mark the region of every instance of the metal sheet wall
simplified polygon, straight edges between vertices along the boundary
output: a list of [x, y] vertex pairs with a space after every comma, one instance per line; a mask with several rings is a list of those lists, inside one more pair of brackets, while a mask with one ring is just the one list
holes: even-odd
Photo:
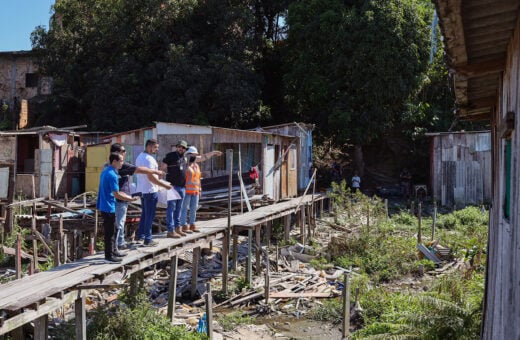
[[433, 136], [432, 173], [433, 198], [441, 201], [441, 205], [462, 207], [469, 204], [491, 203], [491, 185], [492, 181], [491, 170], [491, 132], [480, 132], [478, 133], [459, 133], [441, 134]]

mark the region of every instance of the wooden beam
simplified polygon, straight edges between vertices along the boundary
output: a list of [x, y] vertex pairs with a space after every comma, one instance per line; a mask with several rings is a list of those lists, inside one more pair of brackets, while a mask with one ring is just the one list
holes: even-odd
[[467, 56], [465, 42], [464, 27], [461, 12], [461, 0], [455, 0], [451, 1], [443, 0], [436, 0], [435, 3], [437, 11], [439, 15], [439, 23], [442, 29], [445, 40], [446, 48], [446, 52], [449, 57], [450, 65], [462, 64], [466, 63], [468, 58]]
[[79, 340], [87, 340], [86, 323], [86, 310], [85, 308], [86, 304], [86, 300], [85, 296], [80, 293], [75, 301], [75, 305], [74, 309], [75, 313], [76, 339]]
[[76, 291], [65, 294], [62, 299], [49, 299], [43, 304], [41, 304], [37, 310], [26, 310], [25, 312], [9, 318], [5, 320], [0, 328], [0, 335], [4, 334], [13, 330], [44, 315], [46, 315], [67, 303], [71, 303], [77, 295]]
[[46, 314], [44, 315], [39, 317], [34, 320], [34, 340], [47, 340], [48, 338], [48, 315]]
[[177, 274], [178, 262], [178, 256], [176, 255], [171, 257], [170, 266], [170, 272], [169, 289], [168, 306], [167, 315], [170, 321], [173, 321], [175, 316], [176, 293], [177, 278], [178, 272]]
[[478, 63], [467, 64], [463, 65], [458, 65], [454, 67], [455, 71], [461, 75], [470, 78], [491, 74], [501, 72], [505, 70], [505, 59], [497, 59]]
[[201, 247], [197, 247], [193, 249], [192, 274], [191, 281], [191, 297], [194, 298], [197, 292], [197, 283], [199, 267], [199, 263], [201, 251]]
[[74, 287], [75, 289], [80, 290], [99, 289], [114, 289], [125, 288], [129, 285], [125, 283], [115, 283], [113, 284], [89, 284], [81, 285]]

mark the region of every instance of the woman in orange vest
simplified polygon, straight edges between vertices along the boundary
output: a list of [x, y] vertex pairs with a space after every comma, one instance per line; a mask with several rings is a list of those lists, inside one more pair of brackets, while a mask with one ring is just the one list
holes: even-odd
[[[183, 226], [183, 231], [188, 233], [199, 232], [195, 225], [196, 217], [196, 212], [201, 192], [201, 173], [200, 168], [196, 161], [198, 155], [198, 151], [194, 146], [190, 146], [186, 151], [185, 154], [189, 164], [186, 171], [185, 196], [183, 200], [180, 221], [181, 226]], [[190, 225], [187, 224], [188, 211], [189, 209], [189, 219]]]

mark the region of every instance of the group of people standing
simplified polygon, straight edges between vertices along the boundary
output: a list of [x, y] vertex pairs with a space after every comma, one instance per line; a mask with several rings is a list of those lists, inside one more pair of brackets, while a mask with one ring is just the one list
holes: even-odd
[[[199, 231], [196, 225], [196, 212], [201, 191], [201, 172], [198, 163], [215, 156], [223, 155], [221, 151], [213, 151], [200, 156], [195, 146], [188, 147], [188, 143], [182, 139], [176, 145], [176, 150], [168, 153], [162, 161], [160, 169], [155, 156], [159, 148], [159, 143], [154, 139], [148, 139], [145, 144], [145, 150], [139, 154], [136, 160], [136, 166], [124, 161], [125, 149], [122, 144], [116, 143], [111, 146], [109, 162], [101, 174], [97, 205], [102, 214], [105, 236], [105, 260], [113, 262], [121, 262], [124, 255], [120, 250], [128, 248], [124, 238], [124, 228], [128, 203], [141, 197], [141, 215], [135, 241], [147, 247], [157, 246], [157, 242], [152, 239], [152, 224], [155, 216], [159, 187], [163, 187], [167, 190], [175, 190], [179, 198], [167, 201], [166, 221], [168, 229], [167, 237], [178, 238]], [[130, 193], [130, 176], [137, 174], [137, 184], [134, 195]], [[165, 175], [167, 180], [162, 179]]]

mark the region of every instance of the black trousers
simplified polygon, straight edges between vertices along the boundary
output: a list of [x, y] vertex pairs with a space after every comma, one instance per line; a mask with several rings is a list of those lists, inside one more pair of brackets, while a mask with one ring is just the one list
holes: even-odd
[[102, 219], [103, 217], [104, 235], [104, 240], [105, 258], [111, 258], [116, 249], [115, 246], [116, 227], [115, 222], [115, 213], [109, 213], [101, 211]]

